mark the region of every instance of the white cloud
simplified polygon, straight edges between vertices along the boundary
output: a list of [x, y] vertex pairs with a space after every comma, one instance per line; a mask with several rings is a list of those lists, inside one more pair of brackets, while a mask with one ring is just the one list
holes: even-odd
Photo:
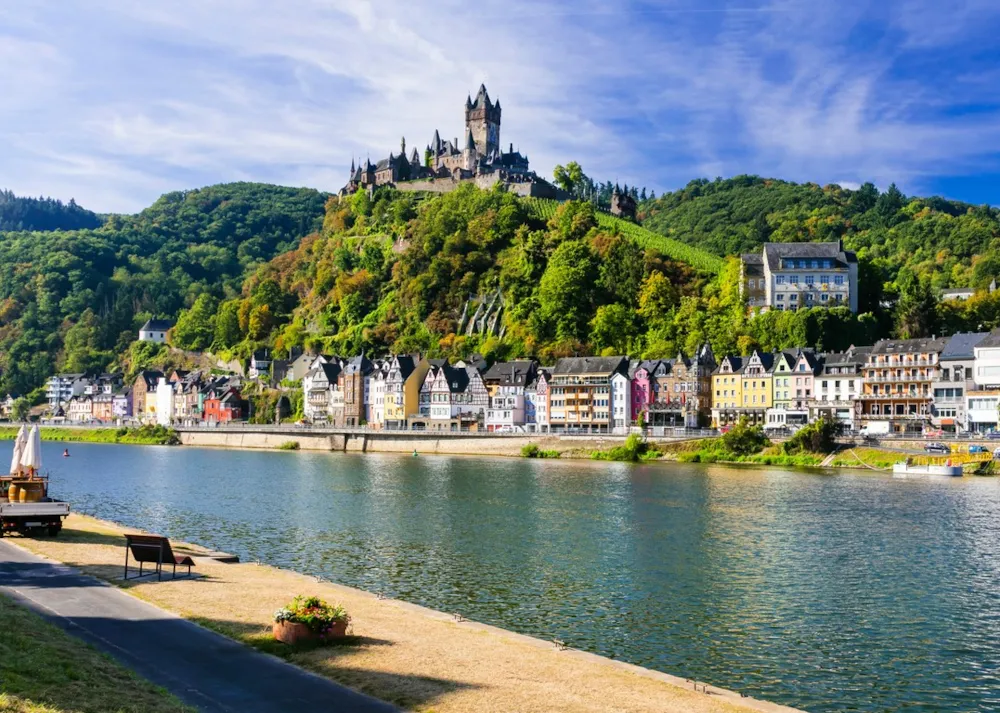
[[97, 210], [135, 210], [149, 204], [160, 192], [237, 179], [262, 180], [336, 190], [353, 156], [380, 158], [406, 136], [410, 147], [424, 147], [436, 127], [448, 138], [461, 135], [463, 98], [483, 81], [504, 106], [502, 139], [527, 152], [538, 172], [549, 174], [554, 164], [578, 159], [594, 177], [669, 190], [695, 177], [752, 172], [823, 183], [897, 182], [912, 192], [931, 174], [977, 170], [999, 143], [995, 110], [965, 115], [951, 110], [975, 91], [977, 100], [996, 99], [996, 88], [981, 78], [993, 67], [965, 64], [962, 83], [935, 82], [933, 66], [909, 67], [970, 33], [978, 36], [996, 14], [980, 0], [969, 0], [930, 29], [937, 7], [928, 0], [898, 0], [885, 6], [781, 0], [755, 7], [680, 0], [669, 5], [635, 1], [613, 8], [597, 2], [439, 0], [433, 6], [401, 0], [182, 0], [168, 4], [129, 0], [86, 3], [52, 0], [0, 7], [0, 60], [19, 69], [1, 76], [0, 137], [11, 149], [0, 156], [0, 185], [20, 192], [71, 197]]

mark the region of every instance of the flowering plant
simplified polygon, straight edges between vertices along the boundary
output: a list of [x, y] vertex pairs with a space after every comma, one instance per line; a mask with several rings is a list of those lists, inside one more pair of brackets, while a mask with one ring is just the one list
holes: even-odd
[[311, 631], [321, 635], [326, 633], [335, 625], [339, 623], [349, 623], [350, 617], [343, 605], [331, 605], [317, 597], [306, 597], [299, 595], [294, 598], [291, 603], [275, 612], [273, 620], [277, 623], [284, 622], [305, 624]]

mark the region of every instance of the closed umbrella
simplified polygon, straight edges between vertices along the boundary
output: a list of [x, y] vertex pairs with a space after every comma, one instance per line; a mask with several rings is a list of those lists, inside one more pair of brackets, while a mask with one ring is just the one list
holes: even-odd
[[25, 449], [22, 455], [21, 461], [21, 465], [33, 473], [41, 469], [42, 465], [40, 432], [38, 426], [34, 425], [29, 433]]
[[10, 470], [10, 475], [16, 475], [20, 474], [22, 468], [21, 464], [21, 460], [27, 439], [27, 427], [22, 424], [15, 439], [13, 453]]

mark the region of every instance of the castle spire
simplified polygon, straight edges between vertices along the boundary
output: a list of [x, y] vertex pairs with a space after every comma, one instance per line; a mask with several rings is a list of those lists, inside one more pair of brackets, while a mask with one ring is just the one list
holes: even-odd
[[476, 146], [474, 138], [471, 129], [467, 129], [466, 145], [465, 147], [467, 150], [474, 151], [476, 150]]

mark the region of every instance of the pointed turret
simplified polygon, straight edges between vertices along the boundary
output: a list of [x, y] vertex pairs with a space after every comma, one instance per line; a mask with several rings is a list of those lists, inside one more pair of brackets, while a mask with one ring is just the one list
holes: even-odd
[[418, 152], [416, 148], [413, 148], [410, 160], [411, 165], [418, 166], [420, 162]]
[[352, 157], [352, 164], [351, 162], [350, 172], [352, 176], [355, 172], [356, 168], [355, 166], [355, 162], [353, 156]]
[[471, 129], [467, 129], [467, 134], [465, 148], [467, 150], [476, 151], [476, 145]]
[[429, 148], [434, 154], [436, 156], [440, 154], [441, 145], [441, 141], [440, 136], [438, 130], [435, 130], [433, 138], [431, 144]]

